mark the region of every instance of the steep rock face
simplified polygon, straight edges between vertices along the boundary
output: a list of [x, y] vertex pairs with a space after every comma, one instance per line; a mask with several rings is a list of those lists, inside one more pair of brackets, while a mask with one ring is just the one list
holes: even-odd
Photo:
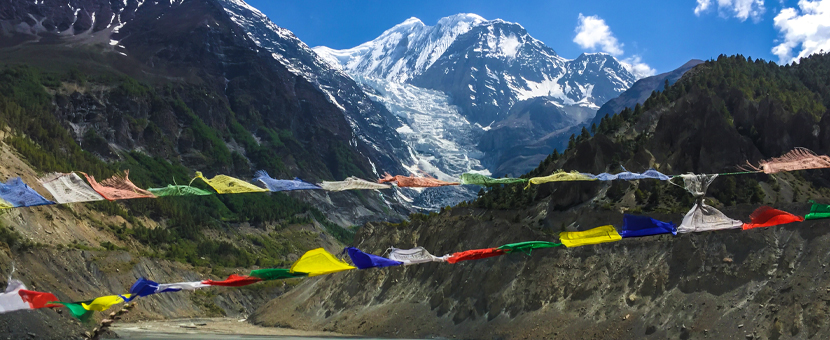
[[[823, 263], [830, 232], [825, 221], [808, 222], [746, 231], [735, 230], [627, 239], [610, 244], [533, 251], [532, 257], [516, 254], [452, 265], [438, 263], [380, 270], [367, 270], [318, 278], [262, 307], [254, 316], [255, 323], [309, 328], [325, 327], [360, 334], [419, 337], [436, 336], [506, 339], [553, 337], [567, 339], [624, 338], [822, 338], [830, 335], [826, 287], [830, 278]], [[820, 130], [830, 113], [796, 74], [811, 74], [798, 66], [781, 67], [738, 57], [723, 57], [699, 66], [694, 72], [645, 102], [641, 113], [592, 137], [579, 138], [561, 157], [551, 157], [528, 175], [548, 174], [558, 169], [595, 173], [625, 168], [637, 172], [653, 167], [665, 174], [733, 172], [738, 166], [776, 156], [795, 147], [809, 147], [821, 155], [830, 152]], [[686, 191], [659, 180], [551, 183], [524, 189], [519, 185], [493, 189], [471, 205], [457, 207], [406, 225], [370, 224], [356, 236], [357, 244], [368, 252], [381, 253], [389, 244], [401, 248], [423, 246], [437, 255], [528, 240], [555, 241], [559, 231], [587, 229], [602, 225], [621, 225], [623, 211], [678, 223], [694, 202]], [[747, 221], [749, 213], [763, 203], [801, 216], [809, 211], [808, 199], [828, 200], [826, 170], [768, 175], [721, 176], [709, 189], [706, 200], [730, 217]], [[814, 57], [825, 66], [830, 62], [826, 55]], [[729, 74], [748, 75], [733, 79]]]
[[410, 150], [395, 130], [402, 125], [400, 120], [389, 112], [385, 107], [371, 100], [349, 76], [320, 59], [318, 55], [289, 31], [276, 25], [256, 9], [239, 0], [221, 0], [220, 2], [235, 23], [239, 25], [256, 45], [272, 53], [273, 57], [287, 67], [290, 71], [314, 84], [316, 88], [325, 94], [331, 102], [341, 109], [356, 137], [351, 142], [360, 148], [361, 152], [370, 157], [376, 171], [400, 171], [402, 163], [410, 163]]

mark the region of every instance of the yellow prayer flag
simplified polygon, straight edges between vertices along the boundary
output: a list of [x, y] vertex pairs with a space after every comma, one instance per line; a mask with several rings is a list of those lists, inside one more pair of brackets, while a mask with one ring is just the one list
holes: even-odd
[[528, 184], [526, 188], [529, 188], [530, 184], [537, 185], [550, 182], [567, 181], [592, 181], [597, 180], [596, 178], [580, 173], [576, 171], [569, 172], [565, 172], [562, 170], [558, 170], [550, 175], [543, 177], [535, 177], [530, 179]]
[[326, 251], [322, 248], [317, 248], [307, 252], [290, 267], [290, 272], [308, 273], [308, 276], [314, 276], [333, 273], [342, 271], [351, 270], [356, 268], [338, 259], [334, 256]]
[[621, 235], [616, 230], [612, 225], [608, 225], [578, 232], [560, 232], [560, 242], [567, 247], [572, 247], [618, 241], [622, 239]]
[[[124, 302], [124, 300], [121, 296], [117, 295], [107, 296], [99, 297], [93, 300], [88, 304], [82, 302], [83, 309], [98, 311], [102, 312], [108, 309], [114, 305]], [[122, 296], [128, 298], [130, 298], [131, 294], [125, 294]]]
[[14, 207], [12, 204], [2, 199], [0, 199], [0, 209], [9, 209]]
[[268, 192], [268, 190], [239, 179], [224, 175], [218, 175], [210, 179], [206, 179], [201, 172], [197, 171], [194, 180], [198, 178], [204, 181], [220, 194], [234, 194], [239, 193], [262, 192]]

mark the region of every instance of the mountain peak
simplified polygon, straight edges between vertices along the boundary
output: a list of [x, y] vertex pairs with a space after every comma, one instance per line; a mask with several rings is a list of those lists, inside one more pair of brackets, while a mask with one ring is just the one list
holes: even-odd
[[606, 52], [583, 52], [583, 53], [579, 55], [576, 59], [576, 60], [583, 59], [587, 59], [593, 57], [595, 58], [600, 57], [609, 57], [613, 58], [614, 57], [610, 54]]
[[396, 28], [409, 27], [421, 27], [426, 26], [419, 18], [415, 17], [410, 17], [401, 23], [397, 25], [396, 25], [390, 30], [395, 30]]
[[470, 13], [461, 13], [439, 19], [438, 23], [434, 26], [427, 26], [418, 18], [412, 17], [397, 25], [383, 32], [378, 38], [349, 49], [337, 50], [322, 46], [313, 48], [326, 62], [339, 64], [334, 66], [340, 68], [349, 73], [355, 75], [383, 78], [399, 82], [404, 82], [421, 73], [434, 63], [455, 40], [458, 36], [468, 32], [474, 27], [488, 21], [479, 15]]
[[459, 23], [466, 23], [472, 25], [476, 25], [487, 21], [486, 19], [476, 14], [472, 13], [460, 13], [450, 16], [444, 17], [438, 20], [436, 26], [453, 26]]

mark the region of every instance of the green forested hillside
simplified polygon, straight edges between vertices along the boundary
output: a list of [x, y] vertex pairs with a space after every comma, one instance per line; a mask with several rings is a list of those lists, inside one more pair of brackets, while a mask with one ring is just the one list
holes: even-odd
[[[734, 172], [752, 162], [781, 155], [795, 147], [806, 147], [820, 154], [830, 154], [830, 113], [828, 109], [830, 73], [830, 54], [818, 54], [805, 59], [799, 64], [779, 66], [772, 62], [740, 56], [723, 56], [700, 65], [690, 71], [675, 84], [651, 95], [643, 105], [604, 117], [599, 125], [571, 137], [570, 147], [561, 154], [556, 150], [535, 169], [523, 177], [544, 176], [557, 169], [574, 170], [593, 173], [622, 171], [621, 165], [632, 171], [643, 171], [652, 166], [670, 175], [688, 172]], [[656, 181], [642, 181], [635, 186], [623, 181], [611, 183], [603, 198], [603, 206], [608, 208], [624, 206], [638, 212], [681, 213], [691, 205], [691, 198], [679, 187]], [[766, 175], [727, 176], [713, 183], [709, 194], [721, 204], [728, 206], [744, 203], [756, 204], [776, 201], [777, 179]], [[576, 187], [593, 192], [595, 185], [560, 183], [524, 190], [522, 184], [495, 188], [476, 201], [476, 205], [483, 208], [513, 209], [528, 206], [550, 194], [553, 186]], [[792, 174], [815, 190], [827, 194], [821, 184], [830, 183], [830, 172], [823, 170]], [[707, 145], [707, 141], [720, 140], [725, 136], [734, 143]], [[632, 193], [636, 204], [621, 202], [625, 193]], [[808, 196], [798, 195], [800, 200]], [[721, 156], [716, 158], [709, 153]]]
[[[78, 72], [50, 73], [28, 66], [8, 66], [0, 69], [0, 128], [8, 132], [3, 141], [15, 149], [40, 173], [82, 171], [101, 179], [111, 176], [121, 170], [129, 169], [131, 180], [141, 187], [162, 187], [173, 183], [188, 184], [194, 173], [180, 161], [174, 150], [192, 149], [201, 155], [203, 170], [249, 178], [254, 170], [265, 169], [271, 174], [287, 176], [288, 172], [280, 154], [302, 149], [288, 130], [276, 131], [261, 126], [257, 132], [258, 141], [232, 116], [227, 130], [218, 130], [205, 124], [179, 96], [180, 91], [199, 91], [198, 86], [179, 84], [156, 88], [142, 84], [128, 77], [85, 77]], [[114, 225], [102, 226], [127, 243], [140, 242], [146, 254], [201, 265], [210, 264], [231, 267], [269, 266], [284, 265], [280, 259], [289, 253], [316, 246], [313, 239], [283, 229], [290, 225], [309, 225], [316, 222], [341, 242], [349, 243], [353, 232], [331, 223], [313, 206], [281, 193], [266, 194], [255, 193], [239, 195], [184, 197], [89, 203], [94, 209], [129, 221], [133, 227]], [[109, 99], [151, 104], [151, 118], [135, 119], [127, 115], [128, 132], [134, 139], [146, 141], [141, 151], [113, 151], [108, 140], [91, 128], [84, 133], [81, 147], [70, 133], [68, 124], [56, 115], [55, 102], [66, 100], [67, 86], [109, 90]], [[154, 121], [153, 113], [172, 111], [185, 122], [179, 139], [189, 139], [189, 145], [175, 145], [175, 140], [168, 137]], [[310, 175], [326, 177], [361, 174], [359, 168], [349, 163], [348, 152], [337, 151], [340, 156], [332, 160], [334, 174], [327, 172], [324, 165]], [[231, 230], [241, 223], [245, 223], [264, 230], [270, 225], [275, 230], [261, 235], [239, 235]], [[228, 138], [243, 146], [247, 156], [230, 150], [225, 143]], [[296, 164], [301, 170], [308, 169], [322, 160], [310, 158]], [[164, 227], [148, 228], [139, 219], [148, 218], [162, 223]], [[210, 237], [212, 231], [227, 231], [227, 237], [220, 238]], [[197, 180], [193, 185], [209, 189]], [[166, 118], [159, 113], [157, 119], [162, 121]]]

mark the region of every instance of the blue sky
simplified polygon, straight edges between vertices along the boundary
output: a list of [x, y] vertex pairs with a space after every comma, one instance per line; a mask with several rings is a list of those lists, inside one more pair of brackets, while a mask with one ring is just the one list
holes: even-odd
[[312, 47], [321, 45], [339, 49], [352, 47], [375, 38], [387, 29], [411, 17], [417, 17], [428, 25], [434, 25], [439, 18], [458, 13], [475, 13], [487, 19], [499, 18], [523, 25], [532, 36], [542, 41], [566, 58], [574, 58], [583, 52], [600, 51], [611, 52], [619, 59], [634, 64], [638, 62], [650, 71], [667, 72], [694, 58], [703, 59], [715, 58], [720, 54], [737, 54], [776, 61], [789, 61], [801, 53], [805, 55], [823, 49], [830, 51], [830, 29], [816, 27], [830, 23], [830, 0], [803, 1], [799, 3], [793, 0], [755, 0], [585, 1], [435, 0], [410, 1], [338, 0], [275, 1], [271, 0], [247, 0], [249, 4], [259, 9], [278, 25], [287, 28]]

